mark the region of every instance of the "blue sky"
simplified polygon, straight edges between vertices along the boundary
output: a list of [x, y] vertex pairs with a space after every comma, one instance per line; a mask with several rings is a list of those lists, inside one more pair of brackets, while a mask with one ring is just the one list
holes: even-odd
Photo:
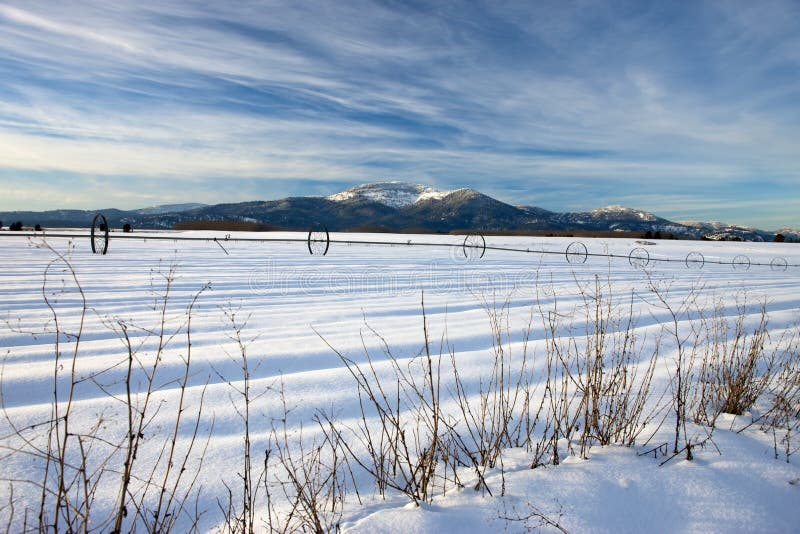
[[800, 227], [800, 1], [564, 2], [560, 1], [422, 2], [372, 1], [301, 2], [92, 0], [59, 2], [27, 0], [0, 3], [0, 210], [70, 208], [136, 207], [175, 202], [227, 202], [335, 192], [358, 183], [394, 179], [446, 188], [471, 187], [510, 203], [535, 205], [553, 210], [586, 210], [614, 203], [644, 209], [674, 220], [720, 220], [768, 228]]

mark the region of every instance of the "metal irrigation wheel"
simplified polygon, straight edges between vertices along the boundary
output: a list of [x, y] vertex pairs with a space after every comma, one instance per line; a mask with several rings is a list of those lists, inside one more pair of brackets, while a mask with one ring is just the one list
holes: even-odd
[[565, 251], [566, 260], [570, 263], [575, 263], [582, 264], [587, 261], [588, 251], [584, 243], [577, 241], [570, 244]]
[[686, 267], [691, 269], [693, 268], [702, 269], [704, 265], [705, 261], [703, 254], [699, 252], [694, 251], [686, 255], [685, 262]]
[[328, 230], [324, 225], [318, 224], [314, 224], [310, 229], [308, 233], [307, 244], [310, 255], [326, 255], [328, 251], [330, 243], [330, 238]]
[[786, 271], [788, 267], [788, 263], [786, 259], [781, 257], [776, 257], [771, 260], [770, 264], [770, 268], [774, 271]]
[[745, 255], [738, 255], [733, 258], [732, 265], [734, 270], [742, 270], [746, 271], [750, 269], [751, 265], [751, 262], [749, 257]]
[[646, 249], [639, 247], [640, 248], [635, 248], [630, 252], [628, 257], [630, 265], [636, 268], [643, 268], [647, 266], [650, 262], [650, 257], [649, 253]]
[[106, 219], [102, 214], [99, 213], [95, 215], [92, 223], [91, 234], [91, 249], [94, 254], [99, 254], [104, 255], [107, 253], [109, 240], [109, 231]]
[[462, 249], [465, 257], [469, 260], [480, 259], [484, 257], [486, 249], [486, 245], [484, 236], [480, 234], [470, 234], [466, 236], [462, 245]]

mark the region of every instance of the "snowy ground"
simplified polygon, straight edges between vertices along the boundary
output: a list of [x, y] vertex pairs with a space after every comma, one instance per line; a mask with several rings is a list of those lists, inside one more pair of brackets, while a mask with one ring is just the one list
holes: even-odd
[[[304, 243], [269, 243], [112, 239], [107, 256], [91, 255], [87, 238], [47, 240], [10, 237], [0, 239], [0, 294], [3, 416], [0, 420], [0, 524], [19, 530], [24, 520], [34, 524], [42, 489], [25, 481], [42, 481], [41, 455], [44, 426], [32, 427], [51, 418], [55, 371], [61, 401], [65, 400], [75, 336], [59, 335], [61, 360], [55, 362], [55, 330], [74, 335], [80, 327], [81, 296], [56, 252], [68, 258], [85, 296], [87, 309], [74, 373], [73, 431], [125, 437], [124, 381], [128, 358], [122, 330], [124, 325], [144, 366], [153, 364], [166, 276], [174, 272], [164, 320], [168, 330], [177, 332], [164, 349], [156, 386], [157, 406], [137, 460], [145, 472], [158, 462], [171, 433], [187, 353], [186, 310], [203, 287], [191, 315], [191, 365], [186, 392], [186, 422], [178, 431], [178, 449], [188, 446], [202, 394], [197, 443], [186, 470], [197, 475], [199, 531], [218, 530], [225, 520], [218, 504], [241, 491], [243, 434], [242, 363], [230, 317], [234, 315], [247, 351], [252, 401], [250, 421], [254, 464], [262, 462], [270, 431], [284, 416], [277, 392], [283, 388], [289, 412], [287, 434], [313, 442], [322, 435], [313, 418], [322, 411], [341, 421], [357, 421], [358, 401], [354, 381], [332, 348], [362, 363], [365, 349], [377, 360], [377, 374], [392, 378], [382, 350], [383, 340], [400, 362], [412, 362], [423, 347], [422, 295], [433, 347], [437, 355], [443, 342], [452, 348], [464, 379], [472, 386], [486, 380], [492, 364], [492, 335], [485, 306], [502, 309], [506, 302], [510, 344], [519, 349], [522, 332], [533, 316], [530, 352], [540, 354], [546, 342], [539, 313], [555, 312], [578, 321], [582, 300], [578, 291], [600, 281], [609, 284], [619, 305], [633, 304], [637, 333], [652, 344], [670, 317], [647, 288], [655, 282], [677, 308], [692, 293], [711, 312], [718, 301], [733, 318], [737, 303], [747, 302], [748, 325], [757, 320], [758, 301], [766, 301], [773, 341], [800, 323], [800, 246], [795, 244], [664, 241], [642, 246], [631, 240], [584, 240], [590, 255], [585, 264], [569, 264], [563, 255], [487, 250], [483, 259], [465, 259], [456, 236], [332, 234], [332, 239], [393, 241], [397, 246], [332, 244], [327, 256], [310, 256]], [[666, 458], [638, 455], [670, 439], [669, 424], [648, 427], [634, 447], [593, 447], [586, 460], [570, 454], [560, 465], [529, 469], [530, 453], [514, 448], [503, 452], [503, 470], [489, 470], [487, 481], [493, 496], [469, 489], [437, 488], [433, 501], [417, 507], [395, 491], [381, 499], [365, 473], [353, 473], [362, 504], [350, 490], [340, 526], [355, 532], [523, 532], [540, 527], [539, 511], [569, 532], [796, 532], [800, 523], [800, 456], [775, 458], [774, 436], [755, 426], [736, 434], [751, 418], [723, 415], [712, 438], [691, 463], [679, 457], [659, 466]], [[118, 500], [118, 455], [104, 467], [108, 472], [92, 501], [98, 529], [111, 530], [103, 521]], [[486, 245], [562, 253], [573, 240], [562, 238], [489, 237]], [[668, 396], [674, 348], [665, 342], [654, 379], [653, 409]], [[632, 268], [626, 256], [635, 247], [647, 248], [653, 262], [644, 269]], [[691, 251], [701, 252], [707, 262], [702, 268], [682, 261]], [[233, 237], [305, 238], [303, 234], [234, 234]], [[255, 499], [257, 525], [265, 525], [266, 510]], [[224, 238], [223, 234], [186, 232], [174, 235]], [[786, 259], [787, 269], [768, 266], [775, 257]], [[456, 245], [409, 247], [408, 241]], [[145, 384], [140, 375], [133, 387], [141, 395]], [[188, 515], [178, 519], [179, 531], [188, 528]], [[743, 256], [760, 265], [745, 270]], [[456, 410], [445, 392], [444, 410]], [[738, 259], [737, 266], [710, 264]], [[591, 256], [609, 253], [622, 257]]]

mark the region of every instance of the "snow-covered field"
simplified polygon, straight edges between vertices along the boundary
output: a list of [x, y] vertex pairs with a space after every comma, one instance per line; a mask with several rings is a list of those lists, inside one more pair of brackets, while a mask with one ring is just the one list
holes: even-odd
[[[561, 435], [559, 466], [546, 461], [531, 470], [533, 451], [507, 446], [498, 461], [484, 472], [486, 484], [479, 492], [474, 468], [459, 466], [460, 489], [441, 462], [432, 486], [433, 497], [417, 507], [408, 496], [390, 488], [381, 496], [372, 477], [352, 458], [337, 465], [345, 494], [342, 515], [327, 513], [347, 532], [466, 532], [552, 530], [575, 532], [796, 532], [800, 523], [800, 436], [762, 430], [760, 423], [742, 429], [770, 405], [766, 391], [748, 415], [720, 415], [714, 430], [690, 422], [680, 440], [695, 444], [693, 461], [672, 454], [675, 422], [673, 399], [678, 341], [688, 339], [690, 328], [715, 314], [734, 325], [740, 309], [748, 332], [757, 326], [762, 302], [769, 316], [767, 348], [788, 347], [800, 321], [800, 247], [796, 244], [665, 241], [643, 246], [631, 240], [584, 240], [590, 255], [585, 264], [569, 264], [563, 255], [487, 250], [483, 259], [465, 259], [457, 236], [331, 234], [332, 239], [393, 241], [397, 246], [332, 243], [326, 257], [309, 255], [305, 243], [112, 239], [106, 256], [92, 255], [86, 239], [0, 238], [0, 340], [3, 414], [0, 418], [0, 524], [14, 531], [38, 526], [45, 479], [45, 523], [54, 524], [61, 468], [65, 473], [61, 509], [72, 518], [89, 515], [89, 530], [111, 531], [118, 510], [129, 434], [137, 439], [121, 529], [175, 522], [174, 530], [224, 531], [226, 510], [237, 516], [243, 507], [245, 418], [249, 424], [255, 529], [266, 530], [270, 517], [262, 480], [265, 450], [271, 450], [267, 485], [275, 512], [286, 518], [286, 495], [294, 496], [285, 464], [302, 474], [300, 458], [322, 445], [327, 421], [356, 432], [361, 427], [359, 390], [341, 356], [364, 365], [369, 354], [388, 397], [396, 396], [398, 368], [426, 390], [422, 299], [440, 398], [442, 415], [452, 426], [462, 424], [451, 365], [455, 361], [466, 396], [474, 401], [491, 380], [499, 347], [519, 365], [526, 335], [533, 403], [545, 393], [538, 382], [552, 338], [546, 327], [557, 323], [558, 340], [585, 339], [597, 287], [617, 317], [634, 317], [631, 329], [639, 343], [634, 360], [646, 364], [659, 347], [643, 428], [632, 447], [594, 445], [585, 455]], [[563, 253], [572, 238], [486, 237], [487, 245]], [[671, 258], [677, 262], [652, 262], [643, 269], [631, 266], [626, 256], [635, 247], [647, 248], [652, 260]], [[154, 367], [152, 390], [141, 433], [136, 424]], [[682, 261], [692, 251], [701, 252], [707, 262], [702, 268]], [[304, 239], [304, 234], [269, 234], [231, 236]], [[407, 431], [423, 435], [426, 422], [407, 421]], [[352, 437], [349, 445], [356, 456], [367, 457], [363, 444]], [[64, 463], [44, 461], [66, 443]], [[162, 484], [175, 499], [158, 505]], [[223, 234], [186, 232], [174, 235], [223, 238]], [[769, 267], [775, 257], [786, 259], [787, 269]], [[368, 408], [366, 425], [375, 428], [378, 418]], [[129, 431], [128, 397], [131, 401], [134, 436]], [[455, 246], [405, 246], [410, 241]], [[175, 451], [169, 447], [179, 412]], [[625, 326], [611, 322], [609, 332], [625, 332]], [[738, 268], [710, 263], [736, 259]], [[675, 339], [671, 309], [681, 330]], [[742, 255], [755, 265], [746, 271]], [[54, 388], [59, 402], [54, 414]]]

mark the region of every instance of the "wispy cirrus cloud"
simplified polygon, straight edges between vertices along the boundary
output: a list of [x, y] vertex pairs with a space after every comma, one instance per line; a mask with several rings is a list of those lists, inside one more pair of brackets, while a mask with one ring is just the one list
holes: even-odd
[[[800, 226], [798, 215], [783, 211], [786, 198], [797, 198], [800, 168], [796, 139], [800, 138], [800, 55], [799, 6], [794, 2], [699, 2], [672, 5], [656, 2], [460, 2], [426, 5], [374, 1], [318, 2], [84, 2], [6, 2], [0, 8], [0, 183], [6, 191], [0, 209], [61, 207], [66, 198], [73, 207], [97, 207], [99, 185], [114, 186], [119, 207], [134, 207], [144, 200], [231, 201], [330, 191], [356, 182], [392, 178], [450, 187], [474, 187], [515, 203], [539, 204], [550, 209], [590, 209], [601, 204], [647, 202], [638, 206], [668, 217], [691, 213], [701, 218], [728, 218], [736, 222], [775, 225], [775, 213], [786, 213], [786, 224]], [[22, 175], [55, 191], [70, 190], [70, 196], [38, 197], [15, 177]], [[774, 200], [764, 196], [763, 184], [769, 183]], [[658, 196], [642, 196], [655, 188]]]

